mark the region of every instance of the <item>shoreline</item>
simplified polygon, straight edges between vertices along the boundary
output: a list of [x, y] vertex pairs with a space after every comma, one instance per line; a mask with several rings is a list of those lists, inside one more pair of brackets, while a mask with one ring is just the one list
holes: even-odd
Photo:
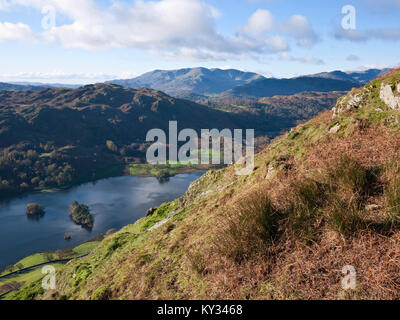
[[[157, 178], [156, 175], [149, 172], [145, 173], [136, 174], [132, 174], [128, 171], [131, 165], [136, 165], [147, 166], [150, 168], [155, 166], [147, 164], [135, 164], [119, 165], [114, 168], [122, 170], [115, 173], [102, 175], [93, 179], [85, 178], [78, 179], [74, 182], [68, 185], [55, 187], [51, 188], [45, 188], [29, 190], [16, 194], [10, 197], [0, 198], [0, 205], [15, 198], [30, 194], [45, 193], [53, 193], [58, 192], [65, 191], [83, 184], [99, 181], [105, 179], [116, 177], [130, 176], [143, 178], [148, 177], [153, 177]], [[174, 169], [177, 171], [172, 174], [168, 177], [173, 177], [177, 175], [205, 171], [217, 168], [214, 166], [209, 166], [202, 168], [198, 167], [179, 168]]]

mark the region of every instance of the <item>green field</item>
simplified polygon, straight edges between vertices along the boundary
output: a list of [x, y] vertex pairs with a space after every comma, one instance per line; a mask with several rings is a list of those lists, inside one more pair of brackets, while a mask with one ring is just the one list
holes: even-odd
[[156, 176], [163, 170], [168, 170], [169, 175], [173, 176], [186, 170], [192, 170], [196, 168], [196, 166], [189, 164], [189, 165], [178, 163], [174, 164], [164, 164], [166, 165], [161, 164], [157, 165], [145, 164], [129, 164], [129, 174], [133, 176]]
[[[94, 239], [94, 240], [83, 243], [73, 248], [48, 252], [36, 253], [24, 258], [13, 265], [6, 268], [0, 275], [3, 276], [16, 271], [38, 265], [49, 262], [57, 271], [67, 262], [59, 263], [51, 263], [51, 261], [79, 258], [93, 251], [100, 243], [103, 237], [103, 236]], [[15, 294], [16, 294], [17, 290], [9, 292], [11, 287], [26, 287], [36, 282], [45, 276], [42, 272], [42, 268], [40, 266], [39, 268], [18, 274], [16, 274], [6, 278], [0, 279], [0, 292], [0, 300], [12, 299]], [[3, 296], [1, 295], [1, 294], [7, 293]]]
[[[167, 164], [158, 164], [154, 165], [150, 164], [128, 164], [128, 170], [129, 174], [133, 176], [158, 176], [162, 171], [166, 171], [170, 177], [178, 174], [198, 170], [206, 170], [212, 167], [212, 165], [191, 164], [189, 161], [185, 162], [177, 162], [167, 161]], [[201, 155], [205, 154], [209, 156], [210, 162], [211, 162], [212, 157], [215, 152], [211, 149], [208, 150], [199, 150], [201, 151], [196, 153], [199, 154], [199, 160]]]
[[[21, 286], [28, 285], [32, 283], [36, 282], [43, 278], [46, 274], [42, 274], [42, 268], [38, 268], [28, 272], [20, 274], [15, 275], [6, 279], [0, 279], [0, 295], [5, 294], [2, 296], [0, 296], [0, 300], [11, 300], [16, 293], [16, 291], [10, 291], [6, 289], [2, 292], [2, 287], [4, 288], [5, 285], [10, 284]], [[51, 264], [57, 271], [66, 264], [64, 263], [55, 263]]]
[[[0, 276], [4, 276], [10, 273], [44, 263], [58, 260], [71, 259], [79, 257], [89, 253], [95, 248], [97, 247], [100, 242], [99, 240], [92, 241], [86, 242], [74, 248], [61, 250], [38, 253], [33, 254], [22, 259], [13, 265], [8, 267], [0, 273]], [[9, 277], [11, 278], [7, 278], [7, 282], [9, 282], [8, 280], [13, 278]], [[4, 279], [2, 283], [0, 280], [0, 286], [5, 280]]]
[[91, 241], [82, 244], [72, 249], [58, 250], [54, 252], [50, 252], [38, 253], [28, 256], [19, 261], [13, 265], [8, 267], [0, 273], [0, 277], [16, 271], [40, 264], [48, 262], [57, 260], [70, 259], [74, 258], [90, 253], [101, 241]]
[[89, 253], [97, 247], [100, 242], [101, 241], [91, 241], [82, 244], [78, 246], [73, 249], [74, 253], [78, 255], [79, 256], [84, 255]]
[[[77, 258], [88, 254], [97, 247], [100, 242], [101, 241], [97, 240], [95, 241], [90, 241], [77, 246], [71, 249], [59, 250], [52, 252], [37, 253], [24, 258], [12, 266], [5, 268], [7, 269], [0, 274], [0, 277], [16, 271], [49, 262], [57, 270], [66, 263], [51, 263], [51, 261]], [[0, 295], [9, 291], [11, 287], [27, 286], [39, 280], [44, 276], [41, 272], [41, 267], [30, 271], [17, 274], [11, 276], [0, 280]], [[11, 299], [15, 292], [9, 292], [0, 298], [4, 300]]]

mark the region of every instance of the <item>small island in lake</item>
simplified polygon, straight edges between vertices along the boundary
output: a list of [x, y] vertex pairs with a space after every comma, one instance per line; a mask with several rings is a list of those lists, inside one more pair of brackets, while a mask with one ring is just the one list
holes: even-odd
[[65, 234], [64, 236], [64, 240], [69, 241], [67, 240], [71, 240], [71, 238], [72, 238], [70, 234]]
[[39, 204], [35, 203], [31, 203], [27, 205], [26, 212], [29, 218], [39, 218], [43, 216], [45, 212], [44, 209], [44, 207]]
[[169, 181], [169, 179], [171, 176], [170, 172], [166, 169], [162, 169], [164, 170], [160, 170], [156, 175], [156, 177], [159, 181], [161, 183]]
[[93, 217], [90, 212], [89, 207], [83, 204], [79, 204], [76, 200], [71, 204], [70, 208], [69, 213], [72, 219], [76, 224], [80, 225], [85, 228], [90, 229], [93, 227], [93, 221], [94, 221]]

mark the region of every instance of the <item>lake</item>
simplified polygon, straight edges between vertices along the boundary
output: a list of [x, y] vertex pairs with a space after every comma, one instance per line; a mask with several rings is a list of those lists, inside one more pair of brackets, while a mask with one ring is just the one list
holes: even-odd
[[[191, 182], [199, 178], [204, 172], [195, 172], [171, 177], [169, 181], [161, 183], [154, 177], [136, 177], [126, 176], [109, 178], [76, 186], [67, 190], [50, 193], [33, 193], [14, 198], [0, 203], [0, 268], [13, 264], [24, 257], [37, 252], [51, 251], [73, 247], [106, 232], [111, 228], [119, 229], [126, 225], [133, 223], [145, 215], [149, 208], [160, 205], [165, 202], [171, 201], [183, 195]], [[75, 200], [80, 203], [88, 205], [94, 218], [94, 227], [89, 231], [74, 223], [69, 217], [69, 206]], [[43, 217], [37, 220], [29, 219], [26, 214], [26, 207], [27, 203], [37, 203], [45, 207], [45, 213]], [[64, 234], [70, 234], [72, 239], [68, 241], [64, 240]]]

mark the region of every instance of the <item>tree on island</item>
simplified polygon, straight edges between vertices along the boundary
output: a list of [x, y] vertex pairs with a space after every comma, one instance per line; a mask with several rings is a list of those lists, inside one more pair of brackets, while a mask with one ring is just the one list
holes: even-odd
[[44, 207], [39, 204], [35, 203], [31, 203], [27, 205], [26, 212], [29, 217], [39, 217], [43, 216], [45, 212], [44, 211]]
[[90, 229], [93, 227], [93, 223], [94, 221], [93, 217], [90, 212], [89, 207], [83, 204], [79, 204], [76, 200], [71, 204], [70, 208], [69, 213], [72, 219], [76, 224], [80, 225], [85, 228]]
[[171, 176], [171, 175], [168, 169], [163, 169], [158, 172], [157, 171], [156, 177], [161, 183], [169, 181], [169, 179]]

